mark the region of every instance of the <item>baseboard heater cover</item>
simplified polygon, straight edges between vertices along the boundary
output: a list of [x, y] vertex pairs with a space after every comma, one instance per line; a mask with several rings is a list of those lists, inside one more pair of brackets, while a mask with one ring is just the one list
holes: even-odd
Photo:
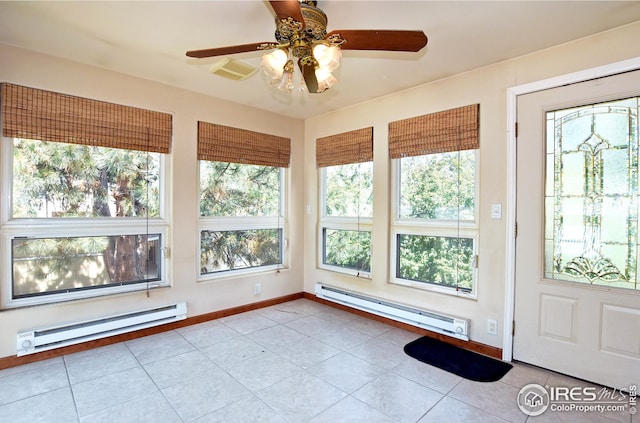
[[422, 310], [371, 297], [318, 283], [315, 284], [315, 293], [317, 297], [374, 314], [446, 335], [468, 341], [470, 321], [469, 320], [430, 311]]
[[17, 334], [17, 357], [38, 352], [89, 341], [182, 320], [186, 318], [187, 310], [186, 302], [174, 304], [91, 320], [69, 324], [33, 330], [22, 331]]

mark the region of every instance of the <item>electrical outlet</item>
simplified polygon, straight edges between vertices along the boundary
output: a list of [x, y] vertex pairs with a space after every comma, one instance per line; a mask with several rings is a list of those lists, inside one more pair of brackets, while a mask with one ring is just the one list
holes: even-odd
[[498, 324], [496, 320], [490, 319], [487, 322], [487, 331], [488, 333], [493, 335], [497, 335], [498, 329]]
[[256, 295], [260, 295], [262, 292], [262, 287], [261, 283], [256, 283], [254, 289], [254, 294]]

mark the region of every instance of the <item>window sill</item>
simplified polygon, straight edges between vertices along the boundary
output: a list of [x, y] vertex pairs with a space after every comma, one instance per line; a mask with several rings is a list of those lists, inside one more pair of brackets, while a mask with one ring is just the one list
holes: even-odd
[[403, 279], [393, 278], [390, 283], [420, 290], [432, 292], [477, 301], [477, 293], [474, 291], [468, 292], [450, 287], [440, 286], [423, 282], [405, 280]]
[[363, 271], [359, 271], [352, 269], [341, 268], [341, 267], [322, 264], [318, 266], [318, 269], [334, 272], [359, 278], [371, 280], [372, 279], [371, 272]]
[[62, 293], [37, 296], [12, 300], [7, 301], [0, 309], [0, 311], [6, 311], [23, 308], [56, 304], [84, 300], [93, 300], [103, 298], [109, 296], [119, 295], [142, 292], [171, 287], [171, 283], [155, 281], [148, 284], [140, 284], [103, 288], [90, 289], [83, 291], [68, 293]]
[[253, 276], [261, 274], [278, 273], [289, 270], [288, 267], [280, 265], [276, 265], [272, 266], [266, 266], [257, 268], [253, 268], [222, 271], [201, 275], [197, 279], [197, 283], [215, 282], [221, 280], [235, 279], [249, 276]]

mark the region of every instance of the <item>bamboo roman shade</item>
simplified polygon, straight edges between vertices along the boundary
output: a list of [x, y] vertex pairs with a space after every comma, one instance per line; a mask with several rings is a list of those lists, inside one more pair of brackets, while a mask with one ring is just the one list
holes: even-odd
[[290, 162], [291, 146], [291, 140], [287, 138], [231, 127], [198, 121], [198, 160], [204, 160], [281, 167], [288, 167]]
[[479, 104], [475, 104], [389, 123], [389, 154], [392, 159], [404, 157], [473, 149], [479, 148]]
[[164, 153], [169, 153], [172, 134], [172, 116], [169, 114], [63, 94], [6, 83], [1, 83], [1, 104], [3, 135], [7, 137], [87, 145]]
[[325, 167], [339, 165], [372, 161], [373, 159], [373, 127], [368, 127], [322, 138], [318, 138], [316, 142], [316, 159], [318, 167]]

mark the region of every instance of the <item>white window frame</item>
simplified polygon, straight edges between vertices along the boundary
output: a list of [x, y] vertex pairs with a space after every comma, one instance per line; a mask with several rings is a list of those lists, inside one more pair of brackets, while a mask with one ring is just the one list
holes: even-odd
[[[391, 159], [392, 182], [391, 187], [391, 203], [392, 221], [390, 233], [390, 283], [459, 297], [477, 299], [478, 291], [478, 241], [479, 227], [478, 222], [479, 200], [479, 150], [474, 150], [476, 170], [475, 175], [475, 187], [474, 216], [473, 220], [463, 220], [413, 219], [400, 217], [401, 173], [400, 159]], [[415, 281], [397, 277], [397, 270], [399, 253], [397, 240], [398, 235], [412, 235], [463, 238], [473, 239], [473, 253], [474, 257], [472, 290], [468, 292], [451, 287], [439, 285], [434, 283]]]
[[372, 236], [373, 224], [373, 217], [351, 216], [329, 216], [326, 214], [327, 206], [327, 199], [326, 168], [322, 166], [319, 170], [319, 181], [320, 185], [319, 194], [319, 205], [320, 209], [317, 236], [317, 267], [326, 270], [367, 279], [372, 279], [373, 265], [368, 272], [336, 266], [324, 263], [324, 229], [337, 230], [347, 230], [352, 231], [369, 232]]
[[[197, 255], [196, 266], [197, 282], [204, 282], [262, 273], [284, 270], [289, 268], [288, 229], [287, 209], [289, 186], [289, 169], [280, 167], [280, 193], [279, 216], [239, 216], [217, 217], [206, 217], [200, 216], [200, 204], [198, 200], [197, 228], [198, 232], [198, 242], [196, 248]], [[282, 241], [280, 254], [282, 259], [282, 263], [273, 265], [227, 270], [211, 273], [201, 274], [200, 268], [201, 246], [201, 237], [202, 231], [225, 231], [248, 230], [254, 229], [282, 229]], [[198, 199], [200, 196], [200, 162], [207, 160], [198, 160]]]
[[[12, 218], [13, 152], [14, 138], [2, 137], [0, 149], [1, 179], [0, 189], [2, 193], [0, 252], [2, 265], [0, 289], [0, 308], [6, 309], [62, 302], [145, 290], [171, 286], [170, 279], [171, 270], [167, 252], [170, 244], [170, 222], [168, 210], [168, 181], [170, 181], [170, 162], [165, 154], [160, 153], [159, 217], [147, 218]], [[11, 240], [17, 237], [38, 238], [108, 236], [146, 234], [160, 234], [161, 240], [160, 251], [160, 280], [115, 286], [99, 287], [71, 292], [46, 294], [23, 298], [13, 299], [12, 250]]]

